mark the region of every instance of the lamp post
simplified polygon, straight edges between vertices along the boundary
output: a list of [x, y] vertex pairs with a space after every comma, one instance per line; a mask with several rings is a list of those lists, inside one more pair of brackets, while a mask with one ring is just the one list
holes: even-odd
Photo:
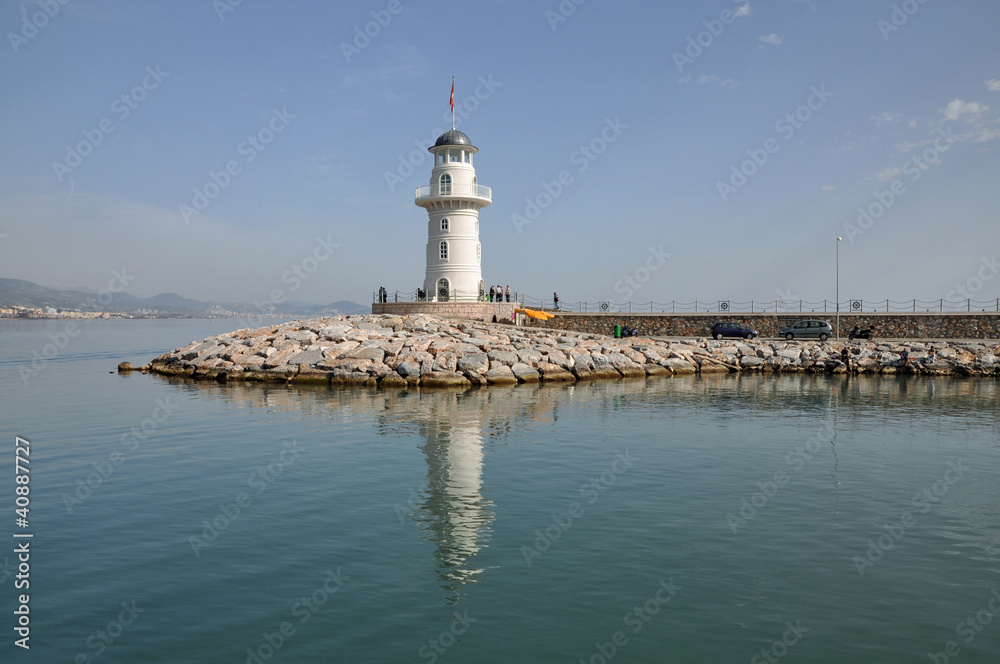
[[836, 337], [839, 341], [839, 247], [842, 237], [837, 236], [836, 253], [836, 329]]

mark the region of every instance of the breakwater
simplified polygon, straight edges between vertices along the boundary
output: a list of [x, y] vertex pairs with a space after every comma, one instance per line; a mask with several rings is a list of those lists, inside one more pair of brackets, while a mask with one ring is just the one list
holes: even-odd
[[[156, 358], [140, 370], [198, 380], [284, 382], [394, 388], [409, 387], [463, 387], [542, 382], [578, 381], [729, 372], [778, 372], [916, 374], [978, 376], [1000, 376], [999, 342], [902, 343], [809, 341], [659, 340], [643, 337], [615, 339], [606, 335], [444, 319], [424, 314], [393, 316], [375, 314], [320, 318], [232, 332], [196, 341]], [[122, 372], [132, 367], [119, 365]]]
[[[762, 337], [776, 337], [782, 328], [808, 318], [826, 320], [834, 327], [837, 315], [829, 312], [805, 312], [768, 314], [722, 313], [652, 314], [630, 313], [597, 314], [560, 312], [547, 321], [529, 320], [527, 324], [536, 327], [611, 335], [614, 325], [626, 324], [639, 330], [641, 335], [660, 336], [705, 337], [716, 321], [735, 321], [759, 331]], [[896, 339], [1000, 339], [1000, 312], [982, 312], [846, 313], [840, 313], [840, 336], [845, 337], [855, 324], [860, 328], [875, 327], [877, 337]]]

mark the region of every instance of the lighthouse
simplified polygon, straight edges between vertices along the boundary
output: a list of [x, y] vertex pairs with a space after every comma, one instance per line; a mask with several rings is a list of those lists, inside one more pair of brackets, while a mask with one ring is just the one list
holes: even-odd
[[439, 302], [452, 301], [481, 301], [485, 299], [485, 286], [482, 276], [482, 252], [479, 236], [479, 210], [491, 205], [491, 189], [478, 184], [474, 164], [474, 156], [478, 151], [466, 134], [454, 128], [443, 133], [428, 150], [434, 157], [429, 185], [416, 188], [415, 204], [425, 209], [428, 215], [428, 235], [424, 289], [428, 300]]

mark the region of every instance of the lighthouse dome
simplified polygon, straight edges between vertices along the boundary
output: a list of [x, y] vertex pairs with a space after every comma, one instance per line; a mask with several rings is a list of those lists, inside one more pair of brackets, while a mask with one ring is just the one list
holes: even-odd
[[436, 140], [434, 147], [456, 145], [461, 146], [463, 145], [472, 146], [471, 140], [464, 132], [453, 129], [445, 132]]

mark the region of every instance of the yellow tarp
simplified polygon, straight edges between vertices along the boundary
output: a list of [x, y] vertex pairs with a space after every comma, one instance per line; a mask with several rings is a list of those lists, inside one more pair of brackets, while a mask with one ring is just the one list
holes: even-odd
[[517, 309], [516, 312], [519, 313], [523, 313], [530, 317], [537, 319], [544, 320], [550, 319], [555, 317], [554, 314], [549, 313], [544, 311], [525, 309]]

